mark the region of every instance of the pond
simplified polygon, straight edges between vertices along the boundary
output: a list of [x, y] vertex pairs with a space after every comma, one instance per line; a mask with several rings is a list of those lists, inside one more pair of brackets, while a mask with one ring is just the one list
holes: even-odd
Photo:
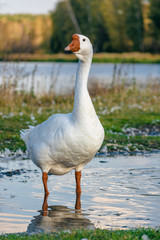
[[[47, 63], [37, 62], [38, 63], [32, 62], [10, 63], [0, 62], [0, 84], [5, 84], [7, 83], [13, 86], [18, 90], [32, 91], [37, 95], [42, 95], [53, 91], [57, 94], [68, 94], [72, 92], [74, 87], [75, 82], [75, 78], [77, 67], [77, 63], [53, 63], [45, 62]], [[136, 84], [140, 86], [145, 86], [152, 83], [160, 83], [160, 64], [127, 64], [97, 63], [93, 63], [91, 68], [90, 75], [89, 85], [96, 83], [104, 86], [114, 84]]]
[[41, 181], [41, 172], [29, 159], [23, 160], [18, 156], [14, 159], [0, 158], [0, 224], [0, 234], [4, 233], [23, 232], [31, 233], [40, 232], [50, 233], [56, 230], [68, 230], [82, 227], [92, 229], [96, 228], [107, 229], [122, 229], [140, 227], [160, 227], [160, 153], [148, 154], [137, 156], [125, 156], [105, 157], [107, 156], [96, 157], [85, 167], [82, 173], [82, 183], [81, 210], [75, 210], [75, 188], [74, 171], [62, 176], [56, 176], [50, 175], [48, 184], [50, 193], [48, 200], [48, 211], [42, 211], [42, 207], [44, 199], [42, 182]]

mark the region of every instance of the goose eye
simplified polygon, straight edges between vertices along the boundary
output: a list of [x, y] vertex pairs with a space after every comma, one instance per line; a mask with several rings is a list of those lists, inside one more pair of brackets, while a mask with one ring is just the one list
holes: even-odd
[[85, 39], [82, 40], [85, 41]]

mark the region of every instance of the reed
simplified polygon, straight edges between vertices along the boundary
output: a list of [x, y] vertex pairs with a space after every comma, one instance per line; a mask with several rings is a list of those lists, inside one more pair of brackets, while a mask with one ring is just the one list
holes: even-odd
[[[160, 104], [159, 106], [160, 98], [160, 86], [155, 84], [156, 85], [147, 85], [145, 89], [141, 89], [136, 86], [131, 86], [117, 85], [113, 87], [111, 86], [104, 86], [94, 83], [89, 88], [90, 93], [92, 97], [94, 105], [99, 112], [102, 112], [106, 109], [108, 109], [108, 114], [114, 106], [118, 107], [116, 111], [120, 110], [127, 111], [127, 109], [141, 109], [145, 111], [160, 111]], [[1, 86], [0, 91], [0, 112], [7, 113], [11, 112], [27, 111], [29, 109], [34, 111], [37, 107], [46, 108], [54, 108], [55, 111], [64, 111], [66, 112], [72, 110], [74, 97], [73, 93], [69, 95], [63, 95], [59, 96], [54, 93], [54, 91], [37, 97], [33, 92], [16, 91], [16, 86], [8, 85], [10, 86]]]
[[[52, 84], [50, 87], [50, 91], [46, 93], [45, 91], [40, 95], [35, 93], [34, 87], [34, 83], [36, 71], [36, 65], [32, 72], [25, 74], [24, 68], [15, 68], [13, 72], [6, 77], [6, 70], [1, 74], [2, 78], [2, 82], [0, 86], [0, 112], [7, 113], [11, 112], [29, 111], [25, 109], [35, 110], [37, 107], [45, 108], [54, 108], [55, 111], [71, 111], [73, 106], [74, 93], [72, 92], [68, 95], [60, 95], [55, 94], [54, 90], [54, 86], [58, 78], [53, 71], [52, 75], [50, 77], [52, 80]], [[127, 111], [127, 109], [137, 108], [146, 111], [160, 111], [160, 85], [156, 82], [151, 80], [149, 85], [143, 86], [139, 86], [133, 81], [131, 85], [127, 85], [124, 78], [121, 82], [120, 69], [114, 70], [112, 82], [110, 85], [104, 85], [96, 81], [90, 81], [89, 87], [89, 91], [92, 98], [95, 106], [98, 111], [101, 112], [105, 111], [107, 109], [108, 113], [115, 107], [120, 110]], [[28, 78], [31, 82], [30, 91], [26, 90], [28, 86]], [[8, 68], [5, 65], [4, 68]], [[43, 77], [45, 81], [45, 76], [43, 76]]]

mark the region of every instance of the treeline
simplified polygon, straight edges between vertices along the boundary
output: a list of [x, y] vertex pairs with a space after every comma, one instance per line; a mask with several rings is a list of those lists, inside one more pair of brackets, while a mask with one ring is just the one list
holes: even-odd
[[49, 52], [50, 50], [50, 42], [52, 26], [52, 22], [50, 16], [51, 15], [40, 15], [22, 14], [19, 14], [15, 15], [0, 15], [0, 52], [1, 54], [12, 53], [24, 53], [45, 52]]
[[63, 52], [65, 47], [71, 40], [72, 33], [81, 33], [89, 37], [93, 44], [95, 52], [126, 52], [135, 51], [156, 53], [160, 52], [160, 0], [79, 0], [60, 0], [55, 9], [47, 15], [31, 15], [27, 14], [17, 15], [0, 15], [0, 54], [7, 53], [54, 53]]
[[96, 52], [122, 52], [127, 51], [160, 52], [160, 0], [151, 0], [149, 1], [143, 0], [71, 0], [67, 0], [59, 2], [55, 10], [51, 15], [53, 27], [51, 41], [51, 52], [58, 52], [63, 51], [64, 47], [70, 41], [72, 33], [82, 33], [90, 38], [93, 43]]

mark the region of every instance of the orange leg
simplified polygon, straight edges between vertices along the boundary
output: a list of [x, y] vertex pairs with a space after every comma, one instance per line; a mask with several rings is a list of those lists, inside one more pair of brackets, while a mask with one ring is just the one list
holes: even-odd
[[44, 187], [45, 195], [49, 195], [48, 187], [47, 186], [48, 174], [45, 172], [43, 172], [42, 179]]
[[80, 200], [81, 196], [81, 184], [80, 186], [81, 180], [81, 171], [77, 172], [75, 172], [76, 186], [76, 201], [75, 208], [77, 209], [81, 209], [81, 198]]

